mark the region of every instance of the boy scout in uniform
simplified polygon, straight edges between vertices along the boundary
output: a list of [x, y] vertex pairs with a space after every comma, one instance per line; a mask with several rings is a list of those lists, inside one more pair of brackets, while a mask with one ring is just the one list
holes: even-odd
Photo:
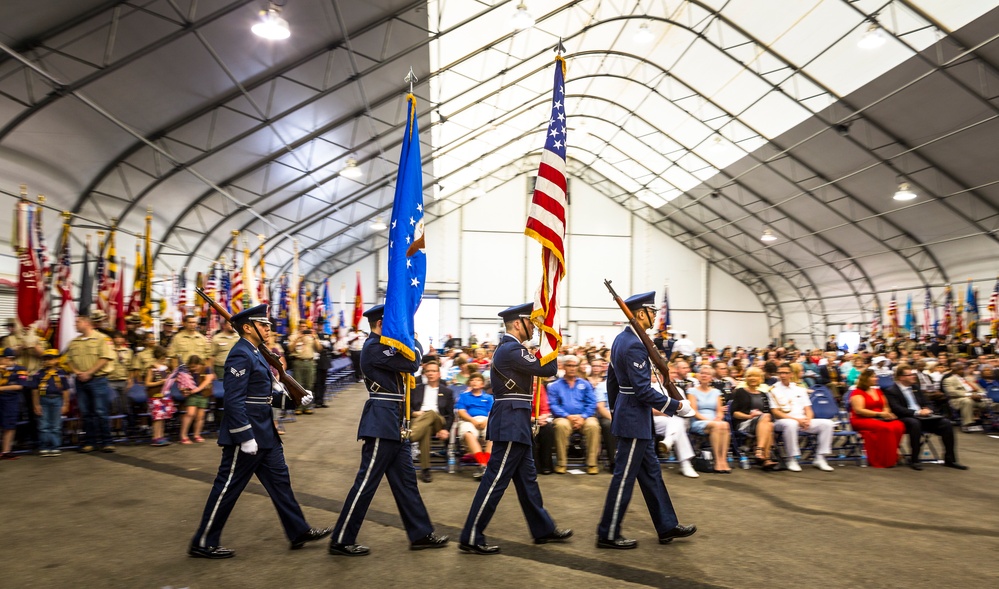
[[169, 344], [168, 352], [170, 356], [176, 357], [181, 364], [187, 364], [190, 357], [195, 355], [204, 359], [210, 357], [210, 346], [207, 338], [198, 331], [198, 320], [196, 316], [188, 315], [184, 317], [184, 330], [174, 335]]
[[211, 341], [211, 349], [210, 354], [213, 361], [213, 367], [216, 377], [220, 380], [224, 378], [224, 366], [229, 353], [233, 346], [241, 338], [233, 330], [232, 326], [229, 322], [222, 320], [222, 330], [213, 335]]

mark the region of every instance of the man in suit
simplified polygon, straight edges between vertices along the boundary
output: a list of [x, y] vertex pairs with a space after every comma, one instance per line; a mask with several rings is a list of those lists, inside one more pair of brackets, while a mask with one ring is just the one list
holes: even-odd
[[381, 343], [382, 320], [385, 305], [376, 305], [363, 312], [369, 323], [371, 333], [363, 345], [360, 358], [360, 369], [369, 397], [362, 410], [357, 436], [363, 443], [360, 467], [332, 534], [329, 553], [333, 555], [364, 556], [371, 552], [367, 546], [356, 544], [356, 538], [370, 504], [383, 476], [387, 477], [410, 543], [410, 550], [441, 548], [447, 544], [449, 536], [436, 534], [419, 491], [411, 453], [411, 441], [401, 437], [402, 412], [405, 399], [404, 380], [417, 370], [422, 357], [419, 349], [411, 361], [395, 348]]
[[953, 429], [951, 422], [944, 417], [934, 414], [919, 387], [919, 381], [911, 366], [901, 363], [895, 370], [895, 384], [882, 389], [889, 402], [891, 410], [904, 424], [909, 437], [911, 452], [909, 466], [915, 470], [923, 470], [919, 463], [922, 434], [931, 433], [940, 436], [945, 448], [945, 466], [965, 471], [967, 467], [957, 462]]
[[428, 483], [433, 482], [430, 467], [430, 446], [432, 438], [448, 440], [454, 418], [454, 396], [452, 390], [440, 381], [440, 365], [435, 358], [424, 363], [422, 373], [427, 383], [417, 385], [412, 393], [411, 404], [413, 408], [411, 426], [411, 440], [418, 441], [420, 453], [421, 481]]
[[[254, 473], [271, 497], [293, 550], [331, 534], [332, 528], [314, 529], [308, 525], [292, 491], [289, 472], [284, 456], [281, 439], [276, 430], [271, 411], [274, 388], [270, 367], [257, 349], [270, 333], [266, 304], [262, 304], [232, 316], [232, 322], [241, 338], [232, 348], [226, 360], [223, 384], [225, 395], [225, 411], [220, 425], [218, 443], [223, 448], [221, 463], [198, 529], [187, 552], [192, 557], [218, 559], [234, 557], [234, 551], [219, 545], [222, 530], [240, 494]], [[310, 394], [303, 402], [311, 402]], [[283, 391], [278, 398], [285, 398]]]
[[[627, 511], [636, 478], [640, 486], [661, 544], [666, 544], [677, 538], [688, 537], [696, 532], [696, 527], [680, 525], [664, 484], [660, 466], [655, 450], [652, 410], [656, 409], [667, 415], [678, 415], [685, 417], [694, 414], [688, 402], [675, 400], [651, 386], [650, 357], [639, 336], [629, 324], [615, 339], [612, 345], [607, 384], [609, 400], [614, 408], [611, 429], [617, 440], [615, 467], [597, 532], [596, 547], [611, 549], [632, 549], [637, 547], [637, 540], [624, 538], [621, 534], [622, 520]], [[655, 291], [631, 296], [624, 303], [634, 314], [640, 328], [648, 330], [656, 316]]]
[[534, 327], [530, 319], [534, 303], [527, 303], [505, 309], [498, 315], [503, 319], [506, 331], [494, 353], [490, 374], [494, 404], [490, 413], [487, 439], [493, 442], [493, 448], [461, 533], [459, 548], [464, 553], [486, 555], [498, 554], [501, 547], [487, 544], [484, 533], [509, 483], [513, 482], [535, 544], [566, 541], [572, 534], [572, 530], [557, 527], [545, 508], [539, 487], [533, 454], [532, 417], [532, 377], [552, 377], [558, 372], [555, 360], [544, 364], [521, 343], [532, 338]]

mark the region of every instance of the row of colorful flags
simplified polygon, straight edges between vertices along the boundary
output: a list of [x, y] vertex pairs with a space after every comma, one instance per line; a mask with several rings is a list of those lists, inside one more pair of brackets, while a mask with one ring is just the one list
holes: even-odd
[[[92, 261], [90, 235], [86, 237], [79, 290], [73, 289], [70, 214], [63, 212], [63, 227], [56, 256], [51, 258], [44, 241], [43, 224], [44, 196], [35, 204], [26, 199], [26, 187], [22, 187], [22, 196], [15, 206], [13, 244], [19, 260], [17, 291], [17, 320], [22, 325], [32, 325], [58, 348], [64, 350], [76, 335], [75, 318], [80, 315], [89, 315], [95, 308], [105, 313], [112, 328], [125, 331], [127, 314], [137, 314], [145, 327], [153, 325], [153, 271], [151, 244], [151, 216], [147, 215], [142, 243], [136, 243], [134, 276], [130, 296], [125, 296], [125, 258], [118, 255], [116, 244], [117, 227], [112, 226], [105, 240], [104, 232], [99, 232], [96, 253]], [[197, 272], [194, 283], [234, 314], [250, 305], [270, 302], [261, 238], [259, 264], [254, 269], [248, 245], [239, 248], [238, 232], [233, 232], [232, 250], [203, 273]], [[297, 243], [292, 275], [280, 277], [280, 298], [274, 310], [278, 320], [278, 332], [283, 335], [296, 330], [300, 322], [306, 321], [329, 335], [346, 330], [346, 285], [341, 285], [340, 315], [335, 315], [328, 278], [314, 287], [298, 276]], [[189, 290], [186, 267], [165, 282], [159, 304], [159, 317], [178, 319], [189, 313], [209, 318], [209, 333], [219, 330], [219, 319], [203, 301], [195, 301]], [[358, 272], [351, 328], [358, 329], [363, 310], [360, 272]], [[54, 325], [49, 321], [54, 315], [57, 319]], [[53, 305], [53, 293], [59, 301]]]
[[[908, 334], [918, 334], [934, 336], [960, 336], [967, 334], [977, 337], [982, 323], [978, 302], [979, 298], [978, 290], [969, 278], [964, 299], [956, 296], [951, 285], [945, 285], [942, 302], [938, 304], [933, 298], [929, 287], [925, 288], [921, 322], [917, 317], [913, 305], [912, 293], [908, 294], [904, 313], [904, 317], [900, 318], [896, 293], [893, 290], [887, 312], [887, 320], [882, 328], [880, 305], [874, 309], [870, 326], [870, 333], [896, 337]], [[988, 332], [993, 337], [999, 337], [999, 276], [996, 281], [987, 305], [988, 313]], [[939, 315], [942, 307], [942, 319]]]

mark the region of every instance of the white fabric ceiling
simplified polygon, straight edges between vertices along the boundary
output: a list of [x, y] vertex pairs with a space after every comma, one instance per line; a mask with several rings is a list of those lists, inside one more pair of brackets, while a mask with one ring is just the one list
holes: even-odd
[[[550, 107], [554, 47], [561, 37], [566, 47], [570, 167], [574, 173], [751, 286], [778, 321], [796, 312], [820, 330], [838, 318], [862, 319], [888, 280], [914, 287], [940, 284], [952, 278], [942, 267], [969, 260], [955, 250], [983, 247], [982, 266], [995, 251], [997, 197], [983, 189], [997, 180], [991, 171], [975, 174], [972, 159], [929, 153], [955, 131], [982, 151], [965, 127], [994, 115], [995, 52], [988, 27], [971, 40], [953, 34], [993, 10], [998, 2], [933, 0], [705, 0], [533, 0], [525, 3], [538, 24], [517, 33], [509, 23], [517, 2], [496, 0], [287, 0], [282, 11], [294, 34], [285, 42], [262, 41], [249, 33], [261, 0], [6, 0], [0, 11], [0, 177], [10, 195], [21, 182], [77, 215], [75, 225], [94, 228], [118, 219], [123, 229], [138, 232], [150, 207], [161, 274], [186, 266], [199, 271], [223, 252], [233, 230], [266, 236], [270, 277], [289, 267], [293, 239], [299, 242], [305, 273], [324, 276], [365, 256], [385, 243], [368, 222], [390, 209], [401, 132], [406, 71], [415, 70], [423, 136], [429, 214], [446, 215], [482, 191], [535, 168]], [[928, 209], [882, 204], [899, 179], [913, 182], [938, 214], [931, 228], [922, 228]], [[939, 126], [917, 108], [880, 109], [894, 100], [916, 104], [924, 96], [941, 96]], [[856, 44], [873, 21], [891, 37], [875, 51]], [[348, 158], [357, 159], [363, 177], [351, 180], [339, 174]], [[941, 247], [925, 245], [972, 233], [984, 238]], [[772, 228], [783, 240], [772, 247], [758, 242], [763, 228]], [[634, 38], [642, 26], [654, 37], [644, 45]], [[843, 124], [843, 138], [827, 131]]]

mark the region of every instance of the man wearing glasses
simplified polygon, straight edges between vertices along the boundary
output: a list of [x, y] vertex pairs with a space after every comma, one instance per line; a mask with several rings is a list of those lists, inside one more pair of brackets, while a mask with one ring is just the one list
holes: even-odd
[[968, 467], [957, 462], [953, 429], [952, 423], [943, 416], [935, 415], [919, 387], [919, 381], [911, 366], [901, 363], [895, 370], [895, 384], [882, 390], [889, 402], [892, 411], [904, 424], [909, 437], [911, 452], [909, 466], [915, 470], [923, 470], [919, 463], [922, 437], [924, 433], [931, 433], [940, 436], [945, 450], [944, 466], [966, 471]]

